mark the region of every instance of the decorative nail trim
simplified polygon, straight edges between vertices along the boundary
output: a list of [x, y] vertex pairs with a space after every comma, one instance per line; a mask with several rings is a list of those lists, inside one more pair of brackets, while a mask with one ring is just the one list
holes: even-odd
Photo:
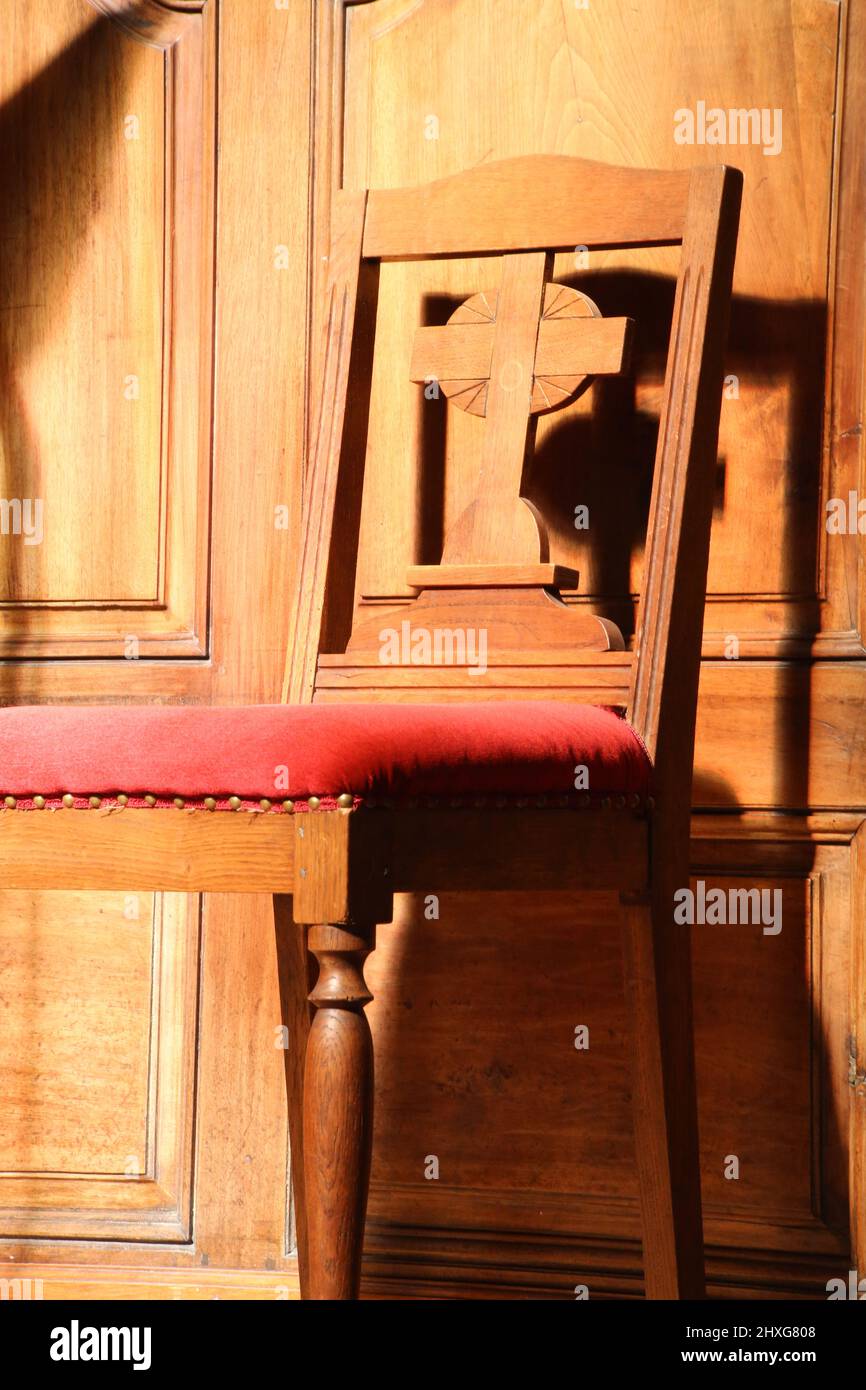
[[422, 807], [426, 809], [525, 810], [530, 813], [535, 809], [558, 809], [616, 811], [630, 810], [639, 814], [650, 814], [655, 808], [655, 798], [638, 792], [623, 795], [546, 792], [530, 796], [501, 794], [376, 797], [345, 793], [273, 801], [268, 798], [224, 794], [190, 797], [170, 794], [138, 793], [68, 793], [13, 795], [0, 793], [0, 809], [24, 811], [70, 809], [95, 809], [116, 810], [141, 808], [219, 811], [243, 811], [261, 814], [302, 814], [320, 811], [370, 809], [409, 811]]
[[0, 813], [5, 809], [23, 811], [69, 809], [96, 809], [115, 810], [127, 808], [172, 809], [218, 811], [243, 811], [260, 814], [286, 814], [355, 809], [364, 804], [364, 798], [351, 793], [316, 796], [276, 801], [267, 798], [226, 794], [191, 797], [170, 794], [138, 793], [116, 793], [98, 794], [76, 793], [34, 794], [18, 796], [0, 792]]

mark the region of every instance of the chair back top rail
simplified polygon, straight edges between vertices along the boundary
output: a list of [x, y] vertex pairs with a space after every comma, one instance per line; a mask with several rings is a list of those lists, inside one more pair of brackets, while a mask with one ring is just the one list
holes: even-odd
[[493, 162], [417, 187], [368, 191], [362, 255], [379, 260], [460, 256], [497, 252], [669, 244], [682, 241], [692, 171], [635, 170], [562, 155], [542, 155]]

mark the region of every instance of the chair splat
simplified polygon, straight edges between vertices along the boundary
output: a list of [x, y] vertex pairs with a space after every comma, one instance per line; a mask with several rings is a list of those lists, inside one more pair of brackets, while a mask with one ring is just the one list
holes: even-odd
[[575, 398], [594, 375], [622, 373], [628, 365], [633, 320], [622, 318], [604, 320], [591, 300], [568, 287], [548, 282], [552, 257], [543, 252], [504, 255], [501, 288], [476, 295], [459, 307], [444, 327], [422, 327], [416, 332], [410, 374], [415, 382], [437, 381], [451, 404], [485, 418], [486, 426], [476, 496], [446, 534], [442, 568], [459, 567], [464, 580], [467, 566], [476, 567], [472, 581], [482, 585], [496, 582], [485, 566], [501, 567], [507, 556], [514, 566], [529, 566], [516, 583], [544, 585], [541, 567], [549, 558], [545, 521], [521, 494], [526, 453], [533, 442], [536, 415], [561, 408]]

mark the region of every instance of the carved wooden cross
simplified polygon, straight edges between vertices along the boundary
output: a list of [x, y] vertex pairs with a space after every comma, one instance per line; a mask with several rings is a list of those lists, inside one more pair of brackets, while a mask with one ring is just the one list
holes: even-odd
[[[531, 504], [520, 496], [526, 451], [534, 435], [534, 416], [558, 408], [572, 400], [587, 376], [621, 373], [627, 366], [633, 320], [625, 318], [602, 319], [592, 302], [566, 287], [545, 283], [551, 259], [547, 251], [504, 255], [500, 291], [473, 297], [458, 309], [445, 327], [422, 327], [416, 333], [410, 373], [412, 381], [427, 382], [434, 378], [453, 404], [487, 418], [475, 498], [447, 533], [441, 567], [532, 566], [547, 560], [547, 531]], [[431, 566], [415, 567], [412, 582], [434, 582]], [[480, 572], [474, 582], [485, 582]]]

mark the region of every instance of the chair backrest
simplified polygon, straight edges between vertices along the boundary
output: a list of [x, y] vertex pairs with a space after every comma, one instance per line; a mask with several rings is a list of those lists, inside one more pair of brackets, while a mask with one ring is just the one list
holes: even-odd
[[[407, 580], [421, 591], [407, 607], [407, 620], [467, 631], [483, 622], [494, 632], [500, 676], [495, 698], [506, 698], [501, 672], [511, 660], [526, 662], [527, 631], [539, 672], [533, 693], [615, 704], [626, 681], [626, 713], [656, 759], [681, 777], [691, 765], [725, 344], [742, 180], [739, 170], [716, 166], [676, 172], [620, 168], [563, 156], [538, 156], [496, 162], [419, 187], [337, 194], [333, 211], [326, 349], [305, 505], [299, 600], [293, 615], [285, 695], [289, 700], [399, 698], [411, 693], [413, 670], [377, 665], [376, 622], [358, 625], [340, 651], [327, 651], [333, 592], [353, 570], [353, 557], [336, 541], [335, 515], [345, 504], [346, 456], [363, 457], [379, 261], [501, 254], [499, 292], [469, 299], [443, 328], [418, 328], [411, 362], [399, 364], [415, 381], [437, 380], [451, 404], [487, 417], [476, 496], [446, 535], [441, 566], [411, 566]], [[565, 249], [679, 244], [681, 248], [650, 508], [643, 586], [633, 653], [625, 653], [614, 625], [568, 608], [558, 600], [558, 586], [576, 582], [576, 575], [550, 563], [544, 519], [520, 495], [522, 467], [537, 414], [569, 402], [588, 376], [621, 371], [627, 363], [631, 321], [601, 318], [590, 300], [567, 287], [550, 284], [553, 251]], [[468, 678], [458, 661], [426, 678], [424, 698], [484, 698], [485, 682]]]

